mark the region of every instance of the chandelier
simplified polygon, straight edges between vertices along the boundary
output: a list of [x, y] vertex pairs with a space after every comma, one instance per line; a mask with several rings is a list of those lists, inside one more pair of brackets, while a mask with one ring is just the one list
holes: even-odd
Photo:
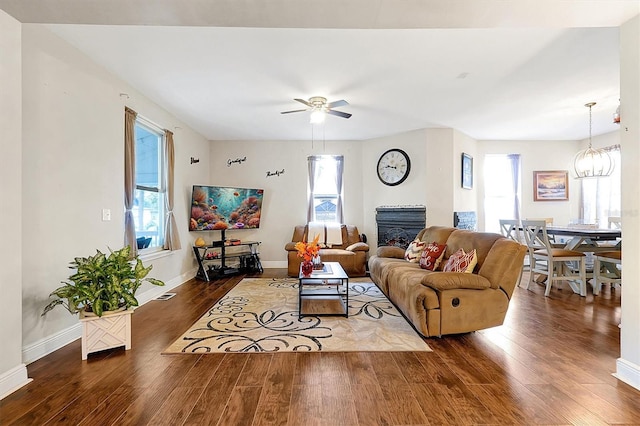
[[597, 103], [591, 102], [584, 105], [589, 108], [589, 141], [588, 148], [577, 153], [574, 159], [574, 168], [577, 178], [593, 178], [610, 176], [613, 171], [614, 165], [613, 161], [607, 152], [602, 149], [594, 149], [592, 146], [592, 107]]

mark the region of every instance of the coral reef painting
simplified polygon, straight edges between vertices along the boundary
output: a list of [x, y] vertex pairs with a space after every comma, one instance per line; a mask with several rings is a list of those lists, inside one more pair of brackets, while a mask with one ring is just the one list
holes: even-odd
[[193, 185], [189, 231], [259, 228], [260, 224], [263, 195], [263, 189], [252, 189], [214, 186]]

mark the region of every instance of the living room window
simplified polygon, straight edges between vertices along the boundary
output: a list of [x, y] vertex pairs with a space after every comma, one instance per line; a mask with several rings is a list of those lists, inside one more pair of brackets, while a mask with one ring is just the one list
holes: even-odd
[[342, 181], [343, 169], [343, 156], [322, 155], [308, 157], [309, 175], [308, 196], [309, 194], [308, 213], [307, 218], [308, 222], [328, 222], [343, 223], [343, 197], [342, 193], [343, 187]]
[[520, 154], [487, 154], [484, 160], [484, 182], [485, 194], [484, 201], [485, 223], [485, 231], [500, 233], [499, 219], [513, 219], [520, 220], [521, 181], [520, 174]]
[[136, 239], [139, 249], [162, 247], [164, 242], [165, 210], [165, 190], [163, 182], [165, 182], [165, 162], [163, 157], [164, 149], [164, 131], [151, 123], [138, 116], [135, 123], [135, 185], [134, 204], [132, 210], [135, 226]]

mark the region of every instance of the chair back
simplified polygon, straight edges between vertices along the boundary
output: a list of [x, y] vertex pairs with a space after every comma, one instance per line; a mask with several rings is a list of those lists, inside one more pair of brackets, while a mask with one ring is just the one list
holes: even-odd
[[538, 250], [546, 250], [550, 254], [552, 247], [550, 243], [546, 227], [548, 223], [544, 220], [523, 220], [522, 223], [523, 232], [525, 237], [526, 244], [531, 252]]
[[502, 234], [504, 236], [519, 243], [523, 243], [522, 242], [520, 231], [520, 225], [518, 220], [512, 219], [499, 219], [500, 231]]
[[525, 220], [532, 221], [545, 221], [546, 225], [549, 226], [553, 226], [554, 219], [552, 218], [554, 217], [548, 217], [546, 218], [528, 218]]
[[622, 229], [621, 217], [619, 216], [609, 216], [608, 219], [608, 228], [611, 229]]

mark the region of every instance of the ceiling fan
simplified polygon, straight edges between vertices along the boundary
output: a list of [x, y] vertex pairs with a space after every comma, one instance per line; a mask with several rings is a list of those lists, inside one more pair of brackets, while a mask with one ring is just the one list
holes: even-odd
[[311, 115], [310, 119], [311, 123], [320, 123], [323, 121], [326, 114], [333, 115], [344, 118], [350, 118], [352, 114], [343, 112], [341, 111], [333, 110], [334, 107], [348, 105], [348, 102], [344, 100], [340, 100], [328, 103], [326, 98], [317, 96], [309, 98], [308, 101], [296, 98], [294, 100], [308, 107], [304, 109], [294, 110], [281, 112], [281, 114], [286, 114], [298, 112], [311, 111]]

